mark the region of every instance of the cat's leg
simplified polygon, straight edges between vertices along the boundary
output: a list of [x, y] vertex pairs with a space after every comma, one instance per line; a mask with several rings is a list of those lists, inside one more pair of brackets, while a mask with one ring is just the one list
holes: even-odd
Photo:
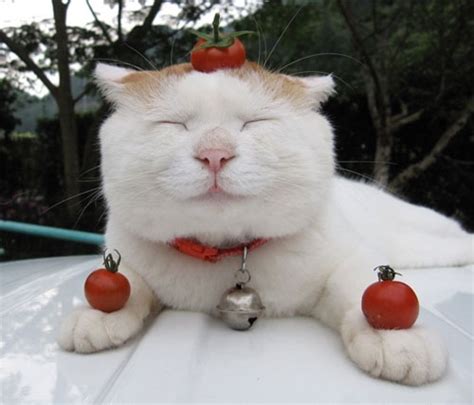
[[432, 267], [457, 266], [474, 263], [474, 234], [470, 234], [463, 230], [457, 222], [431, 209], [411, 204], [372, 186], [344, 179], [339, 179], [335, 182], [336, 204], [346, 222], [346, 227], [350, 226], [358, 236], [359, 240], [365, 240], [368, 245], [385, 254], [389, 259], [390, 264], [399, 268]]
[[123, 265], [119, 269], [129, 280], [131, 287], [131, 295], [125, 306], [121, 309], [111, 313], [107, 313], [88, 307], [78, 308], [64, 319], [59, 331], [58, 342], [63, 349], [83, 353], [95, 352], [119, 346], [138, 333], [142, 329], [145, 318], [152, 312], [157, 312], [161, 310], [161, 306], [150, 288], [142, 278], [135, 272]]
[[[387, 235], [387, 240], [384, 246], [386, 254], [390, 257], [390, 263], [400, 269], [407, 268], [458, 266], [468, 265], [474, 263], [474, 235], [466, 233], [461, 237], [447, 236], [440, 234], [425, 234], [414, 231], [410, 233], [404, 233], [400, 232]], [[403, 238], [398, 237], [403, 234]]]
[[373, 376], [410, 385], [419, 385], [439, 379], [446, 369], [447, 361], [447, 351], [443, 342], [435, 331], [430, 330], [421, 325], [415, 324], [412, 328], [404, 330], [376, 330], [368, 324], [361, 310], [361, 299], [364, 289], [375, 280], [372, 269], [379, 264], [387, 264], [384, 260], [376, 255], [360, 253], [347, 259], [338, 265], [328, 278], [317, 303], [314, 309], [313, 315], [340, 333], [346, 350], [350, 358], [363, 370]]

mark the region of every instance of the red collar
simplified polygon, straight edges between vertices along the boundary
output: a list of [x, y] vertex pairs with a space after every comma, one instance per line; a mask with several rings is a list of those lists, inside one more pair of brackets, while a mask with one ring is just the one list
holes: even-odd
[[262, 238], [256, 239], [246, 244], [241, 244], [234, 247], [226, 248], [220, 248], [204, 245], [192, 239], [182, 238], [177, 238], [168, 244], [180, 252], [189, 256], [209, 262], [214, 263], [228, 256], [233, 256], [242, 255], [245, 246], [251, 251], [265, 244], [268, 240]]

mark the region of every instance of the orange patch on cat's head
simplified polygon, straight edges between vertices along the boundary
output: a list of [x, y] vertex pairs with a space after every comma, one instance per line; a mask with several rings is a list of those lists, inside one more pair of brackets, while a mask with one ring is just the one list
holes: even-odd
[[240, 78], [253, 84], [260, 84], [276, 100], [280, 99], [285, 101], [289, 101], [299, 107], [305, 106], [311, 103], [306, 86], [297, 78], [293, 78], [283, 74], [271, 72], [255, 62], [246, 62], [240, 69], [230, 69], [229, 74]]
[[187, 63], [182, 64], [174, 65], [159, 70], [153, 71], [139, 71], [131, 73], [123, 78], [120, 82], [126, 85], [131, 87], [136, 86], [141, 86], [147, 82], [150, 84], [149, 82], [160, 80], [174, 76], [175, 77], [181, 77], [188, 73], [193, 71], [191, 64]]
[[[230, 76], [236, 77], [251, 84], [253, 89], [254, 85], [259, 85], [275, 99], [289, 102], [299, 107], [308, 106], [311, 102], [306, 86], [299, 80], [286, 75], [271, 72], [258, 64], [254, 62], [246, 62], [241, 68], [226, 69], [224, 72]], [[174, 79], [178, 79], [195, 71], [189, 62], [166, 67], [160, 70], [154, 71], [147, 71], [133, 72], [122, 78], [120, 82], [124, 85], [127, 92], [131, 95], [147, 99], [155, 93], [163, 83]]]

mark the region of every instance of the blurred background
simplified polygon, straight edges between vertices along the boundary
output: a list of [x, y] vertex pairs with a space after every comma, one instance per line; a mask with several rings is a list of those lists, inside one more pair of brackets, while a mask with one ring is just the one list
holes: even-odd
[[[433, 208], [461, 222], [465, 229], [474, 231], [474, 140], [472, 115], [474, 111], [473, 83], [474, 63], [474, 0], [277, 0], [273, 1], [247, 0], [0, 0], [0, 219], [103, 233], [107, 215], [100, 189], [100, 160], [97, 135], [99, 126], [112, 110], [98, 94], [90, 75], [97, 61], [144, 69], [157, 69], [175, 63], [186, 62], [196, 38], [189, 32], [190, 28], [207, 30], [215, 12], [221, 12], [223, 30], [253, 30], [255, 34], [244, 39], [249, 58], [279, 72], [300, 75], [332, 73], [337, 83], [337, 93], [323, 109], [335, 127], [339, 175], [377, 184], [408, 201]], [[99, 247], [0, 231], [0, 260], [98, 252]]]

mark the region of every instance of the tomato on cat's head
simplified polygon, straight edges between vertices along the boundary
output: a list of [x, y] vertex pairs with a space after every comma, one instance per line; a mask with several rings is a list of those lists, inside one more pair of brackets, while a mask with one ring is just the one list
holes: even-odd
[[217, 47], [203, 48], [202, 47], [205, 43], [205, 39], [200, 39], [196, 44], [191, 54], [191, 62], [194, 69], [201, 72], [212, 72], [219, 69], [226, 68], [234, 68], [242, 66], [246, 59], [246, 54], [245, 49], [242, 43], [239, 39], [235, 39], [231, 46], [222, 48]]
[[334, 170], [332, 128], [320, 111], [320, 107], [333, 91], [334, 84], [331, 76], [293, 77], [271, 72], [254, 63], [247, 62], [239, 68], [203, 73], [195, 71], [190, 64], [175, 65], [158, 71], [137, 71], [100, 64], [96, 70], [96, 79], [106, 98], [116, 107], [100, 130], [103, 184], [110, 215], [118, 219], [118, 223], [149, 241], [168, 241], [178, 236], [194, 236], [204, 240], [237, 239], [257, 237], [271, 238], [297, 232], [323, 215], [322, 198], [330, 191], [330, 180]]
[[251, 34], [251, 31], [229, 32], [231, 33], [222, 34], [219, 29], [220, 19], [219, 13], [216, 13], [214, 17], [212, 34], [205, 33], [194, 30], [190, 30], [199, 38], [191, 53], [191, 63], [194, 69], [201, 72], [212, 72], [219, 69], [232, 68], [236, 68], [241, 66], [245, 63], [246, 57], [246, 52], [244, 46], [238, 37], [244, 35]]

